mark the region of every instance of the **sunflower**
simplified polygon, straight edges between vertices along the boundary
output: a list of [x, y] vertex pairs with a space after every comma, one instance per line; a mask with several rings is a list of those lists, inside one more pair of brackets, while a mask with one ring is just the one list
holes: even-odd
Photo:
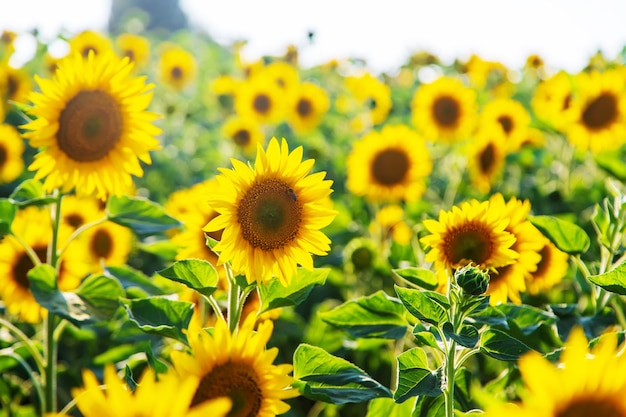
[[508, 77], [509, 69], [503, 64], [496, 61], [487, 61], [474, 54], [473, 54], [465, 64], [463, 69], [470, 81], [471, 85], [478, 89], [483, 89], [491, 92], [493, 96], [505, 97], [510, 96], [513, 92], [514, 88], [513, 84], [509, 81]]
[[258, 123], [265, 124], [272, 124], [280, 122], [283, 118], [285, 114], [286, 95], [280, 86], [270, 77], [266, 77], [261, 74], [249, 78], [240, 85], [235, 96], [235, 109], [237, 114], [243, 118], [254, 120]]
[[404, 209], [400, 206], [393, 203], [382, 208], [376, 213], [375, 220], [371, 222], [368, 228], [370, 235], [379, 237], [382, 239], [386, 239], [390, 237], [397, 243], [401, 245], [406, 245], [410, 243], [413, 233], [410, 227], [406, 222]]
[[24, 143], [17, 130], [12, 125], [4, 124], [0, 124], [0, 184], [4, 183], [8, 183], [18, 178], [24, 169], [24, 162], [22, 156], [24, 149]]
[[[32, 249], [31, 255], [37, 256], [39, 262], [43, 263], [47, 261], [48, 246], [52, 235], [52, 228], [49, 211], [33, 206], [18, 211], [11, 227], [12, 235], [5, 236], [0, 242], [0, 294], [0, 298], [5, 304], [9, 313], [17, 315], [21, 320], [31, 323], [39, 322], [44, 317], [46, 312], [36, 301], [30, 290], [30, 285], [27, 275], [28, 271], [36, 265], [20, 241]], [[71, 249], [65, 253], [60, 266], [58, 285], [61, 290], [68, 291], [76, 288], [88, 271], [81, 253]], [[67, 236], [67, 231], [61, 227], [60, 232], [61, 240]]]
[[499, 129], [503, 134], [506, 140], [507, 146], [510, 150], [514, 150], [519, 149], [520, 145], [527, 135], [527, 131], [530, 124], [530, 116], [528, 112], [521, 103], [513, 99], [507, 98], [498, 98], [488, 102], [481, 111], [479, 123], [483, 126], [493, 127]]
[[59, 187], [65, 192], [75, 188], [77, 194], [88, 196], [93, 195], [103, 200], [110, 194], [121, 195], [127, 193], [132, 187], [132, 175], [143, 176], [143, 171], [139, 161], [151, 163], [149, 151], [161, 148], [154, 136], [161, 131], [151, 123], [158, 116], [145, 110], [153, 96], [148, 92], [153, 86], [144, 84], [144, 78], [129, 78], [132, 66], [127, 59], [119, 60], [110, 54], [101, 53], [97, 55], [91, 54], [86, 59], [76, 53], [62, 60], [52, 80], [36, 78], [42, 93], [34, 92], [29, 96], [34, 106], [30, 111], [37, 119], [23, 126], [31, 146], [42, 148], [28, 169], [37, 171], [35, 179], [45, 178], [44, 187], [48, 192]]
[[226, 121], [222, 127], [222, 134], [227, 138], [245, 155], [252, 155], [257, 148], [257, 144], [263, 144], [265, 137], [263, 129], [256, 120], [243, 118], [238, 116], [233, 116]]
[[91, 266], [91, 272], [96, 273], [101, 273], [104, 266], [125, 264], [132, 249], [133, 241], [133, 233], [127, 228], [112, 222], [108, 221], [86, 229], [75, 241], [69, 245], [81, 245], [85, 248], [86, 258]]
[[513, 197], [505, 203], [502, 194], [498, 193], [489, 198], [490, 205], [504, 217], [509, 219], [509, 223], [505, 230], [515, 236], [515, 242], [510, 248], [520, 255], [513, 264], [501, 267], [497, 267], [490, 274], [489, 288], [486, 294], [490, 296], [490, 304], [506, 303], [507, 299], [517, 304], [521, 303], [520, 294], [526, 290], [525, 282], [537, 270], [537, 266], [541, 259], [540, 251], [544, 245], [545, 239], [542, 233], [527, 220], [531, 206], [528, 200], [521, 201]]
[[159, 59], [158, 68], [159, 79], [166, 85], [180, 91], [196, 80], [198, 68], [196, 60], [191, 53], [180, 47], [167, 44], [165, 49], [161, 54]]
[[124, 33], [117, 36], [116, 43], [117, 47], [122, 57], [128, 57], [131, 62], [134, 62], [137, 68], [143, 67], [148, 61], [150, 57], [150, 44], [148, 40], [141, 36], [128, 33]]
[[84, 370], [82, 374], [84, 387], [72, 389], [72, 394], [81, 413], [84, 417], [131, 417], [142, 416], [165, 417], [198, 417], [202, 416], [221, 417], [227, 417], [232, 402], [227, 398], [218, 398], [192, 407], [191, 402], [199, 382], [198, 377], [188, 376], [183, 379], [173, 371], [159, 374], [158, 378], [150, 368], [146, 369], [140, 377], [134, 391], [130, 389], [116, 373], [113, 365], [107, 365], [104, 369], [104, 383], [106, 390], [102, 390], [102, 385], [91, 370]]
[[543, 242], [543, 247], [539, 250], [540, 260], [535, 271], [533, 271], [531, 276], [526, 278], [526, 286], [530, 294], [537, 294], [543, 291], [551, 288], [560, 282], [567, 275], [569, 257], [566, 253], [561, 251], [551, 242], [546, 238]]
[[623, 347], [617, 349], [618, 342], [617, 333], [608, 333], [600, 337], [599, 341], [592, 348], [588, 347], [588, 342], [581, 328], [575, 327], [570, 333], [560, 357], [560, 364], [554, 365], [538, 352], [530, 352], [519, 360], [519, 367], [524, 385], [524, 389], [521, 393], [521, 403], [498, 404], [486, 408], [485, 417], [507, 416], [512, 417], [568, 417], [599, 416], [626, 417], [626, 404], [624, 400], [626, 393], [626, 358]]
[[330, 100], [326, 91], [318, 85], [311, 82], [305, 82], [296, 87], [296, 92], [290, 102], [287, 113], [287, 120], [290, 126], [298, 133], [303, 133], [308, 132], [317, 127], [328, 110], [330, 106]]
[[506, 148], [507, 144], [504, 135], [497, 129], [486, 127], [482, 127], [475, 135], [472, 142], [468, 143], [468, 149], [466, 153], [468, 158], [468, 173], [473, 185], [479, 192], [484, 194], [488, 193], [495, 182], [502, 174], [507, 153]]
[[209, 83], [208, 89], [210, 94], [217, 97], [217, 101], [221, 107], [229, 111], [233, 109], [236, 92], [238, 87], [244, 82], [229, 75], [220, 75]]
[[298, 71], [294, 66], [286, 62], [280, 61], [274, 61], [265, 66], [261, 71], [263, 75], [273, 80], [283, 91], [285, 93], [289, 94], [296, 89], [300, 82]]
[[343, 262], [345, 272], [352, 274], [357, 274], [367, 272], [371, 272], [375, 269], [383, 264], [381, 257], [380, 249], [375, 242], [368, 238], [358, 237], [351, 240], [346, 244], [342, 252]]
[[113, 45], [110, 39], [102, 33], [90, 30], [86, 30], [76, 35], [69, 40], [70, 52], [71, 53], [77, 52], [86, 59], [91, 51], [96, 55], [104, 53], [109, 53], [113, 51]]
[[349, 154], [346, 161], [347, 173], [347, 186], [350, 192], [358, 196], [365, 196], [368, 200], [377, 201], [416, 201], [421, 197], [426, 188], [426, 180], [432, 169], [432, 162], [424, 141], [420, 135], [405, 125], [388, 125], [384, 126], [380, 132], [374, 131], [370, 132], [353, 145], [353, 149]]
[[75, 195], [67, 195], [63, 197], [61, 208], [61, 214], [60, 222], [65, 225], [73, 231], [84, 225], [104, 218], [106, 215], [102, 201], [93, 198], [85, 197], [79, 197]]
[[273, 322], [269, 320], [262, 321], [254, 333], [255, 315], [249, 313], [235, 334], [231, 334], [226, 323], [219, 318], [211, 334], [202, 330], [198, 332], [190, 332], [189, 339], [192, 355], [178, 351], [172, 351], [171, 357], [175, 367], [180, 375], [201, 379], [191, 402], [192, 406], [207, 400], [225, 396], [231, 398], [233, 406], [228, 415], [230, 417], [272, 417], [287, 412], [290, 407], [283, 400], [298, 396], [299, 392], [290, 386], [294, 379], [288, 375], [293, 366], [287, 364], [272, 365], [278, 353], [278, 348], [264, 349], [273, 332]]
[[[419, 239], [429, 249], [425, 258], [426, 262], [434, 262], [436, 272], [442, 272], [449, 271], [466, 266], [471, 263], [482, 269], [502, 267], [514, 263], [519, 256], [512, 248], [516, 240], [515, 236], [506, 230], [509, 220], [488, 201], [482, 202], [472, 200], [453, 207], [451, 211], [440, 211], [439, 220], [426, 219], [422, 223], [430, 234]], [[440, 279], [444, 278], [445, 274], [440, 274]]]
[[623, 74], [615, 70], [611, 70], [601, 73], [596, 72], [588, 73], [581, 73], [576, 76], [577, 94], [571, 104], [577, 109], [577, 118], [575, 122], [565, 128], [565, 132], [569, 141], [576, 147], [582, 150], [590, 150], [594, 153], [616, 149], [626, 141], [626, 104], [625, 83]]
[[560, 71], [539, 83], [535, 89], [531, 101], [531, 106], [534, 113], [537, 118], [554, 126], [556, 129], [561, 130], [573, 123], [577, 117], [576, 107], [572, 106], [572, 102], [574, 95], [574, 84], [573, 77], [565, 71]]
[[358, 107], [366, 111], [362, 114], [368, 121], [367, 126], [373, 126], [383, 123], [387, 118], [392, 107], [391, 91], [390, 87], [380, 80], [369, 73], [366, 73], [359, 76], [355, 76], [347, 77], [345, 81], [346, 85], [352, 96], [356, 101]]
[[221, 174], [216, 177], [219, 191], [208, 196], [208, 202], [219, 215], [205, 226], [204, 231], [213, 232], [224, 229], [221, 240], [213, 249], [219, 253], [219, 264], [230, 262], [235, 271], [244, 274], [249, 282], [270, 280], [274, 275], [285, 285], [289, 284], [298, 264], [308, 269], [314, 268], [311, 253], [324, 256], [330, 248], [330, 240], [319, 230], [332, 222], [337, 212], [324, 206], [331, 191], [332, 180], [324, 180], [325, 172], [308, 175], [314, 164], [312, 159], [302, 161], [303, 149], [298, 147], [290, 153], [285, 138], [279, 146], [279, 141], [272, 137], [266, 151], [259, 144], [254, 167], [232, 158], [233, 169], [220, 168]]
[[413, 125], [421, 131], [427, 140], [434, 141], [452, 142], [467, 139], [473, 131], [477, 118], [477, 111], [476, 96], [475, 91], [465, 86], [457, 79], [446, 77], [441, 77], [429, 84], [422, 85], [416, 90], [411, 103], [411, 114]]
[[32, 82], [27, 72], [22, 68], [14, 68], [8, 65], [0, 66], [0, 98], [3, 99], [5, 109], [10, 109], [11, 103], [9, 102], [23, 103], [27, 101], [28, 95], [32, 88]]

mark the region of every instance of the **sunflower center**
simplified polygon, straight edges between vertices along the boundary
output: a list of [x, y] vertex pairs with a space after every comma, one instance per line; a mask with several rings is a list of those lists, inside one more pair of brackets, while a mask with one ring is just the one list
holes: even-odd
[[375, 98], [371, 97], [367, 99], [367, 104], [370, 110], [375, 110], [377, 106], [377, 102]]
[[98, 229], [94, 234], [91, 240], [90, 245], [91, 253], [95, 255], [99, 259], [103, 258], [106, 259], [110, 256], [113, 250], [113, 238], [108, 231], [102, 229]]
[[571, 103], [572, 99], [572, 95], [571, 94], [567, 94], [563, 99], [562, 108], [562, 110], [566, 110], [570, 108]]
[[[26, 274], [35, 266], [31, 259], [25, 251], [19, 257], [15, 263], [13, 267], [13, 275], [18, 286], [23, 289], [28, 290], [30, 287], [30, 283]], [[42, 262], [46, 262], [47, 258], [47, 248], [44, 246], [39, 246], [32, 248], [37, 256]]]
[[297, 104], [296, 109], [299, 116], [304, 118], [305, 117], [312, 113], [313, 106], [312, 106], [311, 102], [307, 99], [300, 99]]
[[444, 242], [444, 248], [445, 256], [452, 265], [457, 265], [471, 261], [476, 264], [483, 264], [491, 256], [492, 250], [492, 243], [490, 239], [490, 232], [481, 224], [475, 222], [471, 222], [459, 227], [452, 229], [447, 235]]
[[[223, 228], [219, 230], [210, 232], [203, 232], [203, 236], [205, 234], [213, 239], [217, 241], [220, 241], [222, 237], [223, 232]], [[220, 214], [216, 212], [212, 212], [210, 216], [209, 215], [205, 224], [209, 222], [219, 215], [217, 214]]]
[[406, 154], [400, 150], [396, 149], [386, 149], [376, 155], [371, 168], [372, 177], [379, 183], [388, 186], [397, 184], [402, 182], [408, 173], [409, 167], [409, 160]]
[[512, 131], [514, 125], [512, 120], [510, 116], [506, 115], [502, 115], [504, 116], [500, 116], [497, 120], [500, 124], [505, 133], [508, 134]]
[[495, 160], [495, 149], [493, 144], [489, 143], [483, 150], [480, 154], [479, 160], [481, 172], [485, 173], [490, 171], [494, 164]]
[[183, 78], [183, 70], [178, 66], [174, 66], [171, 70], [171, 75], [172, 79], [177, 80], [179, 80]]
[[254, 247], [267, 251], [284, 247], [297, 236], [302, 220], [302, 205], [293, 190], [284, 182], [278, 179], [270, 178], [254, 183], [241, 200], [237, 210], [238, 220], [240, 224], [243, 238]]
[[4, 146], [0, 146], [0, 168], [5, 164], [8, 158], [8, 154], [6, 149]]
[[540, 276], [542, 275], [547, 267], [550, 263], [550, 255], [551, 253], [547, 245], [544, 245], [544, 246], [539, 253], [541, 259], [537, 265], [537, 268], [533, 275]]
[[97, 54], [97, 49], [92, 46], [87, 46], [82, 49], [81, 54], [84, 58], [87, 58], [90, 52], [93, 51], [94, 55]]
[[59, 126], [57, 138], [59, 148], [72, 159], [79, 162], [90, 162], [99, 160], [106, 156], [110, 150], [114, 148], [121, 137], [123, 129], [123, 120], [118, 103], [107, 93], [99, 90], [80, 91], [69, 101], [61, 112], [59, 119]]
[[85, 223], [84, 217], [77, 213], [73, 213], [65, 217], [65, 222], [73, 228], [76, 229]]
[[620, 404], [613, 400], [604, 398], [579, 398], [573, 400], [560, 410], [555, 410], [555, 417], [587, 417], [591, 416], [614, 417], [626, 417], [626, 409]]
[[249, 131], [245, 129], [240, 129], [232, 136], [233, 140], [234, 141], [236, 145], [243, 147], [249, 144], [251, 139], [251, 136]]
[[582, 115], [582, 119], [585, 125], [590, 129], [596, 130], [604, 128], [614, 122], [618, 114], [617, 103], [616, 97], [612, 94], [606, 93], [602, 93], [587, 105]]
[[434, 119], [436, 120], [438, 124], [447, 127], [451, 127], [456, 123], [459, 117], [460, 113], [459, 103], [453, 97], [447, 96], [442, 96], [437, 98], [434, 102], [432, 110]]
[[14, 98], [18, 90], [19, 86], [19, 81], [16, 77], [11, 74], [7, 75], [6, 84], [7, 93], [6, 94], [8, 98]]
[[259, 94], [257, 95], [256, 95], [253, 101], [253, 106], [255, 110], [259, 113], [264, 114], [268, 112], [270, 108], [271, 104], [270, 98], [267, 95], [263, 94]]
[[135, 54], [133, 50], [129, 49], [128, 49], [124, 51], [123, 56], [128, 57], [131, 62], [134, 62], [135, 60]]
[[227, 415], [229, 417], [256, 417], [261, 409], [263, 398], [263, 393], [259, 385], [258, 377], [249, 365], [231, 362], [227, 362], [223, 364], [216, 366], [207, 374], [202, 379], [197, 389], [192, 402], [192, 407], [207, 400], [225, 396], [229, 397], [232, 401], [232, 408]]
[[373, 257], [371, 252], [368, 248], [364, 247], [359, 247], [353, 251], [351, 256], [351, 260], [356, 270], [361, 271], [369, 269], [372, 263]]

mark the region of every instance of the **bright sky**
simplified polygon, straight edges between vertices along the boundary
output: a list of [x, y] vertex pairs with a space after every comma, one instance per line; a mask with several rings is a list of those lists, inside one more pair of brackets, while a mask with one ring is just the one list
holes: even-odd
[[[318, 0], [314, 2], [291, 0], [180, 0], [193, 24], [205, 29], [219, 42], [229, 44], [236, 39], [249, 40], [243, 54], [251, 59], [267, 54], [281, 54], [290, 43], [300, 47], [301, 65], [308, 66], [336, 58], [356, 57], [365, 59], [373, 71], [393, 71], [417, 50], [427, 50], [436, 54], [447, 64], [457, 58], [465, 59], [473, 52], [486, 59], [500, 61], [514, 68], [522, 66], [528, 54], [538, 53], [550, 67], [576, 71], [581, 70], [589, 57], [599, 49], [609, 58], [615, 57], [626, 44], [626, 0], [528, 0], [522, 1], [492, 0]], [[63, 28], [71, 32], [87, 29], [105, 30], [111, 0], [0, 0], [0, 28], [22, 32], [37, 27], [44, 36], [52, 38]], [[17, 46], [26, 55], [32, 40], [25, 36]], [[307, 34], [309, 30], [315, 33], [314, 44], [308, 43]]]

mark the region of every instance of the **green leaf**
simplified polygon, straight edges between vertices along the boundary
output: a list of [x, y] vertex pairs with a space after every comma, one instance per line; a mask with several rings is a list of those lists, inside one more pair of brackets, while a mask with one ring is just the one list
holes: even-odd
[[597, 154], [594, 158], [597, 166], [601, 168], [621, 181], [626, 181], [626, 165], [624, 164], [623, 155], [621, 155], [617, 152], [613, 151], [607, 151]]
[[356, 338], [378, 338], [401, 339], [406, 333], [408, 325], [404, 316], [405, 308], [398, 300], [387, 295], [384, 291], [380, 290], [372, 295], [365, 297], [361, 297], [356, 300], [346, 302], [330, 311], [318, 314], [324, 321], [346, 331]]
[[125, 293], [120, 283], [115, 278], [102, 275], [92, 275], [84, 280], [76, 292], [76, 293], [84, 303], [90, 316], [95, 319], [104, 320], [108, 320], [112, 318], [120, 305], [119, 300]]
[[177, 261], [169, 267], [156, 272], [166, 278], [183, 284], [190, 288], [195, 290], [208, 297], [217, 289], [219, 280], [218, 274], [214, 266], [208, 261], [200, 259], [188, 259]]
[[108, 219], [123, 226], [131, 228], [135, 233], [141, 236], [145, 236], [165, 231], [180, 225], [179, 221], [166, 214], [162, 206], [143, 197], [111, 196], [108, 201], [106, 206]]
[[497, 329], [488, 329], [481, 334], [480, 350], [492, 357], [501, 360], [513, 361], [518, 360], [521, 355], [530, 351], [532, 349], [517, 339]]
[[434, 272], [428, 269], [412, 267], [406, 267], [408, 268], [394, 269], [392, 270], [395, 274], [407, 282], [416, 287], [430, 290], [434, 290], [438, 285], [438, 281]]
[[158, 358], [153, 352], [151, 345], [152, 344], [148, 344], [146, 351], [147, 361], [151, 368], [157, 373], [164, 373], [168, 371], [168, 367], [167, 364], [160, 360]]
[[24, 181], [16, 187], [9, 197], [9, 200], [20, 207], [24, 207], [32, 205], [38, 205], [36, 206], [46, 205], [56, 201], [55, 197], [47, 196], [42, 185], [39, 181], [33, 179], [29, 179]]
[[590, 245], [590, 239], [584, 230], [578, 226], [570, 222], [565, 221], [552, 216], [533, 216], [529, 217], [530, 222], [542, 232], [558, 248], [562, 251], [569, 254], [580, 254], [586, 252]]
[[138, 384], [137, 383], [134, 378], [132, 370], [128, 364], [126, 366], [125, 364], [124, 375], [124, 379], [126, 384], [132, 393], [133, 392], [134, 392]]
[[478, 329], [472, 325], [463, 325], [458, 333], [454, 332], [453, 325], [449, 322], [443, 323], [442, 329], [445, 335], [449, 338], [455, 341], [462, 346], [469, 348], [474, 348], [479, 339]]
[[131, 356], [137, 353], [145, 351], [146, 342], [142, 342], [134, 341], [133, 343], [117, 344], [93, 358], [93, 364], [100, 366], [110, 363], [120, 362], [121, 361], [126, 360]]
[[622, 295], [626, 295], [626, 262], [622, 263], [612, 270], [603, 274], [597, 275], [592, 275], [588, 277], [588, 280], [593, 283], [610, 292]]
[[116, 278], [122, 285], [125, 290], [135, 287], [141, 288], [150, 295], [163, 295], [164, 293], [163, 289], [154, 283], [150, 278], [140, 271], [125, 265], [120, 265], [116, 266], [105, 266], [105, 274]]
[[368, 404], [368, 409], [366, 417], [403, 417], [410, 416], [414, 407], [414, 403], [409, 401], [401, 404], [396, 403], [392, 398], [378, 398], [371, 400]]
[[147, 333], [172, 338], [187, 344], [188, 342], [183, 330], [187, 329], [193, 313], [193, 303], [184, 301], [176, 301], [161, 297], [150, 297], [142, 299], [122, 300], [130, 319], [134, 323], [142, 330]]
[[448, 315], [443, 306], [433, 300], [429, 291], [402, 288], [396, 285], [395, 290], [400, 299], [411, 315], [421, 320], [430, 324], [437, 325], [448, 320]]
[[556, 323], [557, 319], [557, 316], [550, 312], [534, 307], [527, 305], [501, 304], [496, 307], [506, 315], [507, 319], [515, 322], [522, 332], [527, 335], [531, 333], [544, 323], [550, 325]]
[[167, 261], [172, 260], [176, 257], [179, 247], [180, 246], [170, 240], [162, 240], [154, 242], [144, 243], [139, 244], [139, 249], [144, 252], [157, 256], [162, 259], [167, 260]]
[[425, 396], [418, 397], [413, 413], [411, 417], [445, 417], [445, 400], [443, 395], [435, 397], [431, 397]]
[[313, 270], [308, 270], [304, 268], [298, 268], [298, 275], [292, 279], [291, 284], [285, 287], [276, 279], [266, 282], [257, 284], [261, 303], [260, 313], [276, 308], [299, 305], [307, 298], [314, 287], [325, 284], [330, 269], [326, 268], [317, 268]]
[[438, 341], [439, 337], [435, 330], [433, 326], [426, 327], [419, 321], [414, 327], [412, 332], [416, 342], [418, 346], [429, 346], [435, 348], [440, 349]]
[[301, 343], [295, 351], [293, 360], [295, 381], [294, 386], [298, 387], [303, 395], [310, 399], [336, 404], [355, 403], [364, 402], [376, 398], [392, 396], [391, 392], [358, 367], [344, 359], [332, 355], [319, 347]]
[[398, 388], [394, 393], [393, 397], [396, 402], [403, 402], [412, 397], [425, 395], [435, 397], [441, 394], [441, 378], [437, 371], [431, 371], [428, 366], [428, 362], [426, 354], [424, 350], [420, 348], [414, 348], [404, 352], [397, 357], [398, 367]]
[[505, 314], [497, 308], [493, 306], [487, 306], [485, 309], [476, 314], [472, 314], [470, 318], [474, 323], [479, 324], [485, 324], [491, 326], [496, 326], [504, 328], [508, 328], [508, 324], [507, 319]]
[[5, 235], [10, 233], [12, 223], [15, 217], [17, 210], [17, 206], [7, 199], [2, 198], [4, 199], [0, 199], [0, 239]]

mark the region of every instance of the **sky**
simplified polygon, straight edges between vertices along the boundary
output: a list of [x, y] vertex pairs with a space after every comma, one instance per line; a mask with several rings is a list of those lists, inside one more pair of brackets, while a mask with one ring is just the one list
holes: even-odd
[[[600, 50], [609, 58], [615, 57], [626, 44], [626, 0], [527, 0], [523, 1], [495, 0], [320, 0], [313, 2], [294, 0], [179, 0], [193, 25], [206, 31], [219, 42], [227, 45], [238, 39], [249, 41], [242, 53], [250, 60], [266, 55], [282, 54], [289, 44], [299, 46], [301, 66], [309, 66], [335, 59], [354, 57], [364, 59], [373, 72], [392, 71], [405, 62], [412, 53], [423, 50], [436, 54], [445, 63], [451, 63], [455, 58], [466, 59], [473, 52], [486, 59], [499, 61], [512, 68], [520, 68], [529, 54], [539, 54], [550, 68], [575, 72], [581, 70], [591, 55]], [[0, 0], [0, 28], [21, 32], [37, 27], [43, 37], [53, 39], [62, 29], [74, 34], [85, 29], [106, 30], [111, 0]], [[20, 58], [25, 60], [32, 51], [32, 39], [24, 35], [17, 45]], [[309, 42], [308, 31], [314, 32], [314, 42]]]

